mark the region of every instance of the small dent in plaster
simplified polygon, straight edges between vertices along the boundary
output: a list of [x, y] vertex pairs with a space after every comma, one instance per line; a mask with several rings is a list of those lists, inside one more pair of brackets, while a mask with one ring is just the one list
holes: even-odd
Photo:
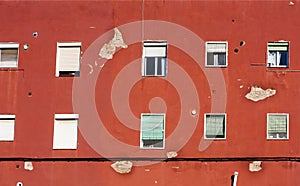
[[38, 32], [33, 32], [32, 36], [33, 34], [33, 37], [36, 37], [34, 38], [38, 37]]
[[240, 41], [240, 46], [243, 46], [247, 43], [245, 41]]
[[28, 44], [24, 44], [23, 47], [23, 48], [25, 51], [29, 49], [29, 45]]

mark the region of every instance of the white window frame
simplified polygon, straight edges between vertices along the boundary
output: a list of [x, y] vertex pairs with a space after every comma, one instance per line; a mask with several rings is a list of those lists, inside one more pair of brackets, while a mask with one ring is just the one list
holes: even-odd
[[14, 141], [15, 125], [15, 115], [13, 114], [0, 114], [0, 141]]
[[[167, 41], [144, 41], [143, 44], [142, 66], [142, 76], [147, 77], [165, 77], [167, 73], [167, 51], [168, 46]], [[147, 68], [147, 58], [155, 58], [155, 70], [154, 74], [146, 74]], [[162, 75], [158, 74], [158, 60], [159, 58], [163, 58], [161, 60], [162, 65], [161, 69]], [[161, 52], [162, 49], [163, 47], [165, 51]], [[151, 51], [152, 52], [147, 52], [147, 51]], [[150, 53], [152, 54], [147, 54]]]
[[[227, 127], [226, 129], [227, 125], [227, 114], [225, 113], [205, 113], [204, 116], [204, 139], [209, 140], [224, 140], [226, 139]], [[206, 131], [207, 127], [207, 123], [206, 119], [207, 121], [206, 117], [207, 115], [220, 116], [224, 116], [224, 137], [220, 138], [222, 137], [207, 137]]]
[[[290, 59], [289, 61], [290, 56], [289, 47], [290, 43], [286, 41], [280, 41], [276, 42], [268, 42], [267, 45], [267, 67], [284, 68], [288, 68]], [[287, 52], [287, 60], [286, 65], [280, 65], [280, 52], [285, 52], [283, 51]], [[271, 53], [275, 53], [277, 55], [273, 56], [273, 58], [275, 57], [276, 59], [275, 64], [270, 62], [271, 58], [271, 56], [270, 58]], [[270, 52], [271, 51], [273, 52]]]
[[[143, 149], [164, 149], [165, 147], [165, 132], [166, 118], [165, 113], [142, 113], [141, 116], [140, 132], [140, 148]], [[162, 147], [155, 147], [153, 146], [145, 147], [143, 141], [142, 136], [143, 138], [142, 134], [143, 124], [142, 117], [146, 115], [154, 115], [163, 116], [163, 121], [164, 119], [163, 126], [163, 134]]]
[[2, 55], [1, 49], [17, 49], [17, 57], [16, 61], [10, 61], [4, 62], [0, 61], [0, 69], [1, 68], [16, 68], [18, 67], [19, 53], [19, 43], [11, 42], [7, 42], [9, 43], [0, 43], [0, 59], [1, 61], [1, 53]]
[[[289, 138], [289, 114], [287, 113], [267, 113], [267, 128], [266, 133], [268, 141], [269, 140], [288, 140]], [[286, 116], [287, 120], [285, 121], [287, 122], [286, 125], [286, 138], [284, 137], [285, 138], [280, 138], [278, 134], [277, 133], [277, 137], [270, 137], [269, 130], [269, 117], [272, 116], [276, 116], [278, 115], [282, 115]]]
[[[56, 65], [56, 71], [55, 75], [56, 77], [67, 76], [79, 76], [80, 71], [81, 53], [81, 42], [57, 42]], [[60, 70], [60, 64], [61, 66], [60, 58], [61, 52], [60, 48], [64, 48], [65, 47], [71, 47], [69, 48], [75, 47], [79, 47], [80, 49], [78, 63], [78, 65], [76, 61], [76, 64], [73, 66], [76, 66], [76, 69], [64, 70]], [[61, 72], [67, 72], [69, 73], [65, 75], [61, 75]]]
[[[228, 65], [228, 42], [226, 41], [207, 41], [205, 44], [205, 66], [208, 67], [227, 67]], [[208, 62], [208, 55], [209, 51], [208, 50], [208, 45], [211, 44], [224, 44], [226, 45], [225, 54], [225, 65], [221, 65], [217, 64], [209, 65]], [[221, 53], [225, 53], [223, 52], [218, 52]]]
[[[73, 150], [77, 149], [78, 143], [78, 118], [79, 118], [78, 114], [55, 114], [54, 121], [53, 143], [53, 149], [56, 150]], [[60, 122], [65, 120], [66, 121], [76, 121], [76, 123], [62, 123]], [[66, 141], [66, 136], [68, 136], [72, 139], [67, 140]], [[66, 135], [66, 130], [68, 130]], [[64, 125], [66, 126], [61, 126]], [[65, 127], [67, 126], [68, 128]]]

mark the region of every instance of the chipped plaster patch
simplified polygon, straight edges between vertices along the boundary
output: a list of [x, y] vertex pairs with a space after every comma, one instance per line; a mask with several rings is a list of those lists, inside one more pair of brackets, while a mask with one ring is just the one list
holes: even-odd
[[32, 162], [24, 162], [24, 169], [27, 170], [32, 171], [34, 169], [33, 166]]
[[116, 28], [114, 28], [114, 35], [113, 39], [108, 42], [110, 43], [105, 43], [101, 49], [99, 53], [99, 55], [103, 58], [108, 59], [112, 59], [115, 52], [116, 52], [116, 48], [122, 47], [120, 48], [126, 48], [128, 47], [124, 42], [121, 32]]
[[177, 152], [174, 152], [170, 151], [172, 152], [167, 152], [167, 156], [168, 158], [172, 158], [177, 157], [178, 153], [177, 155]]
[[114, 163], [111, 166], [115, 171], [121, 174], [126, 174], [131, 172], [131, 169], [133, 165], [133, 163], [129, 161], [118, 161]]
[[245, 96], [246, 98], [255, 102], [260, 101], [258, 100], [262, 100], [268, 97], [272, 96], [276, 94], [276, 90], [270, 89], [263, 90], [262, 88], [253, 86], [252, 88], [251, 86], [251, 91]]
[[92, 74], [93, 72], [93, 66], [89, 64], [87, 65], [90, 67], [90, 71], [89, 74]]
[[252, 172], [257, 172], [261, 170], [262, 168], [262, 162], [260, 161], [253, 161], [253, 162], [249, 164], [249, 171]]

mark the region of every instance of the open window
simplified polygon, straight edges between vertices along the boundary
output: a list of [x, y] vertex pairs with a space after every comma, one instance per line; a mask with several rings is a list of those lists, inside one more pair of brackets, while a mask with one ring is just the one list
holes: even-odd
[[18, 58], [19, 44], [17, 43], [0, 43], [0, 68], [17, 68], [18, 66]]
[[143, 54], [142, 71], [142, 75], [145, 76], [166, 76], [167, 56], [167, 42], [165, 41], [144, 41], [143, 46]]
[[289, 67], [289, 43], [287, 42], [268, 42], [267, 53], [267, 67]]
[[15, 119], [15, 115], [9, 114], [10, 115], [5, 115], [1, 114], [0, 117], [0, 141], [14, 141], [14, 137]]
[[77, 149], [77, 143], [78, 123], [78, 114], [55, 114], [54, 128], [53, 145], [53, 149]]
[[228, 46], [228, 43], [226, 42], [216, 42], [210, 41], [212, 42], [206, 42], [206, 67], [226, 67], [227, 65]]
[[204, 127], [205, 135], [205, 139], [226, 139], [226, 114], [222, 114], [208, 113], [210, 114], [205, 114], [204, 123], [205, 123]]
[[81, 43], [79, 42], [58, 42], [57, 45], [56, 67], [56, 77], [65, 76], [79, 76], [80, 72], [80, 61], [81, 47]]
[[165, 114], [154, 114], [150, 113], [148, 114], [141, 114], [141, 128], [140, 147], [143, 148], [153, 149], [154, 148], [159, 149], [163, 149], [164, 148], [165, 138]]
[[289, 115], [287, 114], [276, 114], [271, 113], [267, 114], [267, 139], [288, 139], [288, 127]]

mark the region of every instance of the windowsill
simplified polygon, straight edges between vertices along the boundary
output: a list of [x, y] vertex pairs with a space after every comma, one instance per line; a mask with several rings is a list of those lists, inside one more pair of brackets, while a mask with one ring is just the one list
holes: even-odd
[[290, 68], [287, 66], [267, 66], [267, 68]]
[[151, 148], [147, 147], [140, 147], [141, 150], [163, 150], [166, 148], [162, 147], [155, 147]]
[[286, 138], [267, 138], [267, 140], [283, 140], [286, 141], [290, 139]]
[[226, 68], [229, 66], [225, 65], [205, 65], [206, 68]]
[[1, 67], [0, 65], [0, 70], [17, 70], [19, 68], [17, 67]]
[[223, 141], [227, 139], [225, 138], [204, 138], [204, 140], [212, 140]]
[[167, 77], [164, 75], [142, 75], [142, 77]]

